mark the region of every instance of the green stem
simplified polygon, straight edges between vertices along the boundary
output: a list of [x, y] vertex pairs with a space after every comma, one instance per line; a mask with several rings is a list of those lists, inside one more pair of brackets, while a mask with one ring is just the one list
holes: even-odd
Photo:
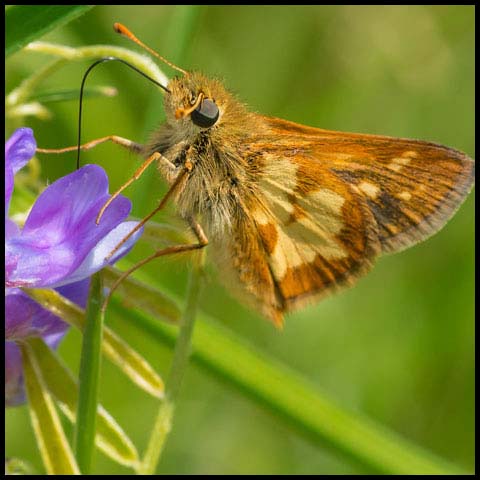
[[32, 51], [61, 57], [50, 63], [45, 67], [34, 73], [26, 79], [16, 88], [7, 95], [5, 101], [6, 111], [10, 110], [17, 106], [26, 102], [32, 95], [36, 87], [47, 78], [70, 61], [77, 61], [95, 59], [110, 56], [114, 56], [127, 61], [159, 82], [165, 85], [168, 83], [168, 79], [150, 57], [124, 48], [107, 45], [95, 45], [76, 48], [44, 42], [32, 42], [25, 50]]
[[101, 315], [102, 295], [102, 287], [101, 272], [92, 276], [90, 289], [89, 300], [86, 313], [86, 324], [83, 338], [79, 379], [79, 394], [74, 443], [76, 457], [81, 473], [89, 475], [94, 454], [98, 397], [103, 321], [103, 315]]
[[29, 77], [22, 81], [22, 83], [7, 95], [5, 101], [6, 109], [12, 108], [25, 102], [29, 99], [32, 93], [39, 84], [52, 75], [52, 73], [59, 69], [68, 62], [66, 59], [61, 58], [53, 61], [44, 67], [35, 72]]
[[202, 281], [202, 267], [194, 265], [191, 269], [187, 293], [187, 303], [176, 343], [171, 367], [166, 386], [165, 398], [161, 403], [154, 426], [152, 430], [146, 452], [137, 473], [145, 475], [150, 475], [154, 474], [169, 433], [171, 429], [176, 400], [178, 396], [187, 365], [191, 349], [191, 340], [197, 311], [200, 289]]
[[166, 385], [166, 394], [171, 401], [175, 402], [179, 392], [190, 353], [191, 347], [191, 341], [196, 315], [201, 284], [201, 277], [202, 273], [199, 267], [193, 266], [191, 270], [187, 292], [187, 303], [175, 349], [169, 376]]

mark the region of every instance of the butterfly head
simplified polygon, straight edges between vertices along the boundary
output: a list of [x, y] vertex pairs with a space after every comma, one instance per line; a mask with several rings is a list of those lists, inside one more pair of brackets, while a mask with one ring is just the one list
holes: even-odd
[[226, 91], [221, 82], [207, 77], [197, 72], [188, 72], [169, 61], [146, 45], [140, 40], [123, 24], [116, 22], [114, 26], [114, 30], [142, 47], [173, 69], [181, 73], [182, 77], [175, 77], [168, 83], [168, 87], [160, 85], [166, 93], [164, 102], [167, 122], [177, 130], [182, 135], [187, 137], [198, 134], [199, 131], [211, 129], [226, 121], [230, 124], [237, 119], [237, 124], [242, 125], [246, 118], [242, 118], [243, 107]]
[[196, 135], [200, 131], [217, 131], [227, 124], [238, 121], [243, 109], [240, 105], [218, 80], [209, 78], [198, 72], [190, 72], [180, 77], [175, 77], [170, 80], [164, 102], [167, 122], [176, 129], [181, 129], [184, 136], [189, 134]]
[[169, 92], [165, 96], [165, 109], [168, 122], [179, 126], [190, 127], [194, 130], [199, 130], [209, 129], [215, 126], [218, 122], [223, 112], [222, 89], [218, 82], [213, 81], [200, 74], [193, 72], [180, 77], [176, 77], [171, 80], [168, 85]]

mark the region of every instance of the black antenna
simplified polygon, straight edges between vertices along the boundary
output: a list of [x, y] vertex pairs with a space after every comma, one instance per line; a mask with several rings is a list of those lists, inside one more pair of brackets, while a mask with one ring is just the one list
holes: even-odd
[[150, 81], [160, 87], [168, 93], [170, 93], [169, 89], [152, 78], [133, 65], [126, 61], [117, 57], [112, 56], [108, 56], [100, 59], [95, 62], [88, 68], [83, 77], [81, 84], [79, 102], [78, 132], [77, 155], [77, 171], [80, 167], [80, 159], [81, 131], [81, 125], [82, 113], [83, 97], [84, 87], [87, 77], [94, 67], [102, 63], [110, 61], [118, 61], [126, 65], [137, 72]]

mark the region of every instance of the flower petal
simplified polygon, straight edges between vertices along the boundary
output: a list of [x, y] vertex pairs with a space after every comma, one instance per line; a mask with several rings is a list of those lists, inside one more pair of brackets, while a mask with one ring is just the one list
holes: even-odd
[[7, 217], [5, 220], [5, 238], [8, 239], [17, 235], [20, 233], [20, 230], [16, 223], [11, 220]]
[[[5, 303], [5, 339], [9, 341], [21, 340], [30, 337], [41, 336], [51, 348], [55, 348], [65, 333], [69, 326], [59, 317], [45, 309], [22, 291], [16, 288], [10, 288], [6, 290]], [[87, 279], [64, 286], [57, 289], [59, 293], [82, 308], [85, 308], [88, 294], [90, 279]]]
[[[8, 289], [5, 299], [5, 406], [16, 406], [24, 403], [26, 399], [24, 390], [22, 361], [20, 351], [15, 342], [10, 340], [40, 335], [51, 349], [56, 348], [64, 336], [69, 326], [58, 317], [43, 308], [18, 289]], [[85, 308], [90, 279], [85, 280], [67, 285], [58, 289], [61, 294], [81, 307]]]
[[36, 150], [36, 142], [31, 129], [23, 127], [16, 130], [5, 144], [5, 214], [7, 213], [14, 185], [14, 174], [24, 166], [33, 156]]
[[103, 268], [108, 264], [113, 264], [118, 260], [129, 252], [143, 232], [143, 227], [125, 242], [119, 249], [112, 258], [107, 261], [105, 259], [116, 246], [128, 233], [134, 229], [138, 222], [129, 221], [119, 225], [100, 241], [85, 259], [76, 271], [69, 276], [69, 281], [73, 281], [90, 276]]
[[32, 336], [63, 335], [69, 326], [57, 316], [46, 310], [18, 288], [9, 288], [5, 297], [5, 339], [11, 341], [21, 340]]
[[9, 208], [10, 200], [12, 195], [14, 183], [14, 176], [12, 168], [8, 167], [6, 161], [5, 166], [5, 216], [7, 215]]
[[9, 239], [6, 244], [7, 261], [10, 265], [16, 263], [16, 267], [6, 279], [10, 286], [55, 286], [80, 280], [77, 274], [73, 280], [68, 277], [79, 267], [98, 242], [125, 219], [130, 212], [131, 204], [127, 198], [119, 196], [109, 205], [102, 218], [99, 225], [94, 224], [97, 214], [108, 198], [108, 181], [105, 171], [97, 165], [88, 165], [54, 182], [38, 197], [25, 223], [24, 229], [19, 236]]
[[[14, 237], [20, 233], [20, 229], [18, 227], [13, 221], [8, 218], [5, 218], [5, 239], [6, 241], [13, 237]], [[11, 255], [5, 255], [5, 274], [8, 279], [11, 276], [15, 270], [17, 263], [17, 258]]]
[[16, 406], [25, 402], [25, 393], [23, 385], [23, 374], [21, 354], [17, 345], [13, 342], [5, 341], [5, 406]]
[[34, 156], [37, 146], [32, 129], [24, 127], [16, 130], [5, 144], [5, 163], [6, 167], [9, 166], [14, 174], [19, 170]]
[[[10, 340], [40, 335], [50, 348], [55, 349], [63, 338], [69, 326], [58, 317], [47, 311], [18, 289], [7, 289], [5, 314], [6, 319], [5, 326], [5, 402], [6, 406], [16, 406], [25, 403], [26, 398], [24, 389], [22, 361], [20, 351], [15, 341]], [[57, 289], [61, 294], [81, 307], [85, 308], [88, 294], [90, 278], [78, 282], [69, 284]]]
[[56, 289], [60, 294], [76, 304], [80, 307], [84, 309], [86, 306], [89, 291], [90, 279], [86, 277], [86, 279], [57, 288]]

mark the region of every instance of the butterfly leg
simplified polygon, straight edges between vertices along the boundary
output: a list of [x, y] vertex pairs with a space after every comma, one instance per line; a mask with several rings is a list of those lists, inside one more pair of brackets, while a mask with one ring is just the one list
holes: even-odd
[[[180, 167], [176, 166], [165, 157], [158, 152], [154, 152], [144, 163], [137, 172], [143, 173], [146, 167], [154, 160], [158, 160], [162, 168], [173, 176], [177, 172], [176, 176], [171, 184], [169, 189], [162, 199], [157, 207], [137, 224], [135, 228], [126, 235], [107, 256], [106, 260], [112, 257], [119, 248], [152, 217], [163, 208], [169, 199], [176, 193], [183, 188], [193, 167], [192, 161], [188, 160]], [[142, 266], [159, 257], [172, 254], [186, 252], [201, 249], [208, 244], [208, 239], [201, 226], [193, 216], [185, 219], [196, 236], [199, 242], [192, 244], [183, 244], [171, 246], [157, 251], [148, 257], [139, 262], [120, 276], [111, 287], [109, 293], [102, 306], [102, 312], [104, 312], [112, 294], [119, 284], [133, 272]], [[126, 183], [130, 184], [133, 179]]]
[[[198, 242], [199, 243], [174, 245], [169, 247], [164, 248], [153, 253], [153, 254], [142, 260], [125, 272], [116, 280], [110, 288], [110, 290], [102, 305], [102, 312], [104, 313], [111, 297], [113, 293], [123, 280], [124, 280], [132, 273], [138, 269], [156, 258], [168, 255], [198, 250], [204, 248], [208, 243], [208, 239], [201, 226], [193, 217], [186, 219], [197, 238]], [[154, 210], [155, 214], [158, 210], [158, 207]]]
[[[99, 212], [96, 219], [96, 224], [98, 225], [102, 216], [106, 209], [118, 195], [135, 181], [138, 180], [150, 164], [156, 161], [160, 164], [161, 170], [170, 175], [174, 175], [180, 169], [159, 152], [153, 152], [135, 172], [131, 178], [125, 183], [114, 193], [112, 195], [102, 207]], [[177, 174], [172, 186], [176, 184], [177, 180], [180, 180], [187, 171], [191, 171], [191, 165], [187, 164], [184, 166], [185, 172]], [[163, 200], [165, 202], [169, 199], [171, 194], [169, 190]], [[151, 214], [152, 216], [159, 210], [154, 210]], [[163, 204], [161, 203], [158, 208], [159, 209], [163, 208]], [[151, 217], [147, 217], [145, 221], [149, 219]]]
[[99, 212], [96, 219], [96, 224], [98, 225], [103, 214], [107, 208], [119, 194], [129, 186], [135, 181], [139, 179], [140, 177], [151, 163], [158, 160], [163, 157], [159, 152], [155, 152], [147, 158], [140, 167], [136, 170], [131, 178], [126, 182], [116, 191], [112, 195], [102, 207]]
[[[151, 218], [164, 207], [166, 203], [171, 197], [183, 184], [186, 179], [187, 174], [190, 170], [184, 167], [179, 173], [171, 186], [160, 202], [158, 206], [138, 223], [135, 228], [130, 231], [116, 246], [107, 256], [105, 260], [109, 260], [128, 239], [136, 232]], [[123, 190], [124, 186], [123, 186], [113, 194], [100, 211], [97, 217], [98, 219], [106, 208], [111, 202], [114, 197], [118, 196], [119, 192]], [[157, 152], [155, 152], [145, 163], [151, 164], [150, 158], [154, 157], [154, 159], [162, 155]]]
[[[80, 146], [80, 150], [87, 150], [91, 149], [100, 144], [105, 142], [110, 141], [123, 147], [135, 153], [140, 153], [142, 149], [142, 145], [125, 138], [119, 136], [113, 135], [108, 136], [99, 138], [86, 143]], [[68, 147], [57, 149], [49, 149], [37, 148], [37, 153], [57, 154], [69, 152], [73, 151], [77, 151], [78, 147], [77, 145], [75, 146]]]

